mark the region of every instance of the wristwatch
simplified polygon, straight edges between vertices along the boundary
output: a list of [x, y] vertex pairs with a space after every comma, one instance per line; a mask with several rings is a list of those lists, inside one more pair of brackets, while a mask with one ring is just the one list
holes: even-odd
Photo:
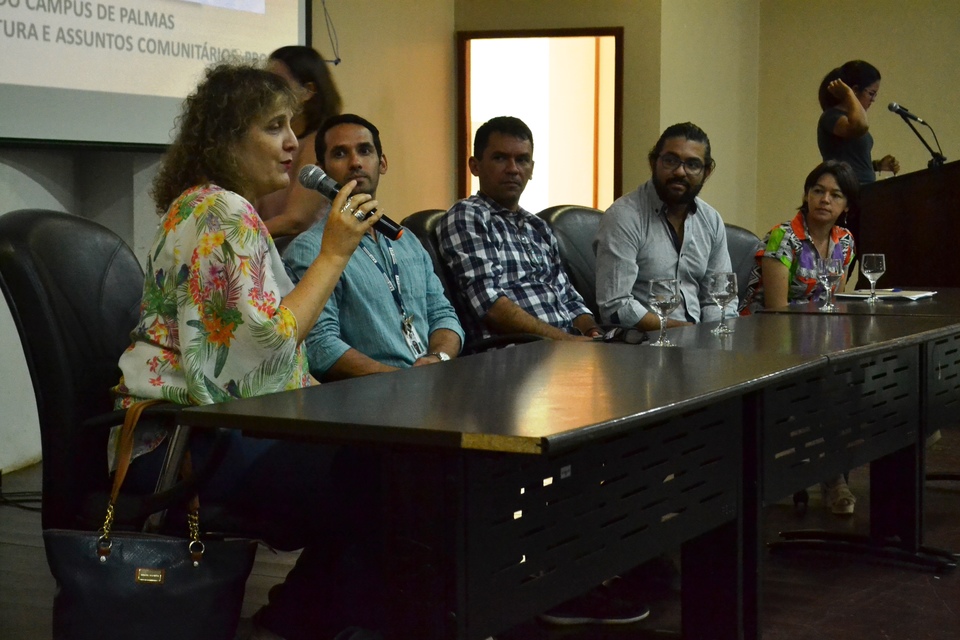
[[433, 352], [426, 354], [428, 355], [436, 357], [439, 361], [443, 362], [448, 361], [452, 358], [445, 352], [440, 351], [438, 352]]

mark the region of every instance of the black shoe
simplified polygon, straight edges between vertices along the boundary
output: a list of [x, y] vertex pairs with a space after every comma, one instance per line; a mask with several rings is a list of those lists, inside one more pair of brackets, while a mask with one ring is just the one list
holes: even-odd
[[679, 593], [681, 589], [681, 574], [670, 557], [662, 554], [621, 575], [619, 580], [609, 583], [616, 595], [623, 599], [633, 600], [653, 597], [658, 598], [671, 593]]
[[383, 640], [383, 639], [380, 633], [356, 627], [350, 627], [339, 633], [333, 640]]
[[539, 616], [544, 623], [555, 625], [576, 625], [597, 624], [606, 625], [629, 624], [645, 619], [650, 615], [650, 608], [645, 604], [626, 601], [615, 596], [608, 586], [602, 585], [584, 595], [564, 603]]

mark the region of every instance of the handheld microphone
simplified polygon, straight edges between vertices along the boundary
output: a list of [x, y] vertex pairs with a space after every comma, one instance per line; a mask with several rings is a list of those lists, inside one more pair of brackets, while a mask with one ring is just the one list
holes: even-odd
[[[307, 165], [302, 168], [299, 174], [299, 181], [302, 186], [320, 193], [332, 202], [341, 190], [342, 186], [330, 177], [319, 167], [315, 165]], [[397, 223], [383, 215], [374, 225], [375, 229], [392, 240], [398, 240], [403, 232], [403, 228]], [[368, 213], [368, 217], [377, 209], [375, 209]]]
[[921, 124], [926, 124], [924, 120], [913, 114], [909, 110], [895, 102], [891, 102], [888, 106], [888, 109], [892, 112], [897, 114], [903, 117], [911, 119]]

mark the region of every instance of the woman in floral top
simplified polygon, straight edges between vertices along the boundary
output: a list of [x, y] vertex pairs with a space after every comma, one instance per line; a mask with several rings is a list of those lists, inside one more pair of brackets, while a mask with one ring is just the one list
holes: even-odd
[[[165, 157], [152, 192], [162, 219], [148, 256], [140, 318], [130, 346], [120, 359], [122, 378], [115, 390], [117, 407], [125, 407], [140, 399], [161, 398], [183, 405], [205, 404], [305, 387], [312, 383], [302, 342], [316, 320], [358, 243], [380, 214], [361, 222], [358, 218], [377, 207], [369, 195], [359, 193], [348, 200], [355, 183], [349, 182], [334, 201], [320, 254], [296, 287], [288, 278], [272, 240], [251, 202], [289, 185], [289, 169], [299, 144], [289, 124], [300, 101], [281, 77], [256, 67], [225, 64], [210, 68], [196, 91], [185, 100], [176, 138]], [[350, 518], [330, 518], [330, 513], [344, 508], [337, 498], [341, 481], [332, 471], [334, 461], [341, 465], [346, 450], [242, 437], [233, 433], [226, 458], [200, 496], [226, 506], [230, 525], [284, 548], [307, 547], [289, 580], [271, 593], [271, 603], [258, 614], [258, 623], [287, 638], [332, 636], [355, 621], [343, 619], [345, 609], [336, 598], [338, 590], [321, 587], [334, 579], [332, 560], [345, 550], [330, 542], [351, 528]], [[166, 446], [164, 431], [139, 430], [130, 481], [143, 487], [154, 483]], [[191, 442], [191, 450], [201, 460], [209, 451], [209, 436], [199, 433]]]
[[[855, 215], [859, 206], [859, 182], [851, 167], [845, 162], [827, 161], [817, 166], [807, 177], [804, 186], [804, 199], [799, 212], [792, 220], [774, 227], [764, 239], [756, 255], [757, 264], [752, 273], [741, 311], [744, 316], [761, 309], [781, 308], [794, 301], [809, 301], [817, 298], [825, 292], [817, 279], [817, 257], [840, 259], [845, 271], [837, 290], [842, 290], [846, 282], [847, 271], [855, 256], [854, 238], [848, 229], [837, 225], [840, 215]], [[844, 475], [820, 483], [825, 504], [834, 514], [847, 515], [854, 513], [856, 498], [848, 488]]]
[[846, 280], [846, 271], [855, 256], [854, 238], [847, 229], [836, 224], [842, 214], [852, 215], [859, 208], [859, 184], [849, 165], [834, 161], [827, 161], [817, 166], [807, 177], [804, 187], [804, 200], [795, 218], [775, 227], [766, 235], [756, 255], [756, 264], [750, 277], [748, 290], [741, 305], [744, 315], [761, 309], [783, 307], [792, 302], [802, 302], [816, 299], [825, 292], [817, 279], [817, 259], [829, 257], [840, 259], [844, 269], [844, 275], [837, 289], [842, 290]]

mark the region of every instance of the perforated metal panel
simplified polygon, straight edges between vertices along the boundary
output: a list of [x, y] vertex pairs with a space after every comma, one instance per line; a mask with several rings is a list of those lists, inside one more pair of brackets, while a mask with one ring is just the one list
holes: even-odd
[[960, 424], [960, 334], [928, 342], [925, 346], [926, 384], [926, 423], [929, 433], [943, 426]]
[[779, 386], [768, 391], [764, 399], [764, 425], [762, 437], [763, 489], [764, 502], [773, 502], [803, 488], [908, 446], [915, 441], [918, 427], [919, 351], [915, 345], [880, 354], [832, 362], [824, 376], [806, 378], [794, 384]]
[[620, 435], [557, 456], [469, 455], [466, 464], [466, 601], [471, 638], [509, 627], [598, 584], [610, 577], [735, 518], [741, 451], [741, 402], [738, 398], [636, 429], [624, 429]]

